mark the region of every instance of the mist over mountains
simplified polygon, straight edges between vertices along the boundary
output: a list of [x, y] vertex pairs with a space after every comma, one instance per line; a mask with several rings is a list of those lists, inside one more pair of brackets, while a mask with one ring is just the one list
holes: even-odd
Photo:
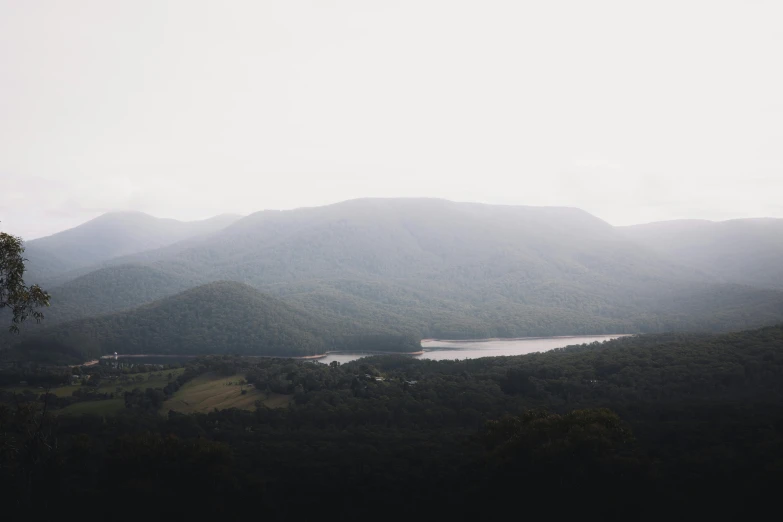
[[[162, 220], [138, 213], [110, 213], [78, 227], [28, 243], [29, 283], [49, 280], [52, 305], [41, 329], [68, 330], [64, 324], [102, 314], [128, 311], [209, 283], [233, 280], [288, 306], [282, 316], [307, 316], [345, 331], [421, 337], [466, 338], [653, 332], [676, 330], [726, 331], [783, 321], [783, 273], [778, 262], [783, 244], [783, 220], [743, 220], [721, 223], [699, 222], [658, 223], [634, 227], [615, 227], [576, 208], [485, 205], [432, 199], [360, 199], [327, 206], [284, 211], [261, 211], [245, 217], [224, 216], [193, 223]], [[217, 297], [199, 304], [205, 314], [233, 298], [234, 286], [210, 286], [209, 293]], [[184, 337], [191, 323], [162, 321], [159, 328]], [[237, 329], [221, 315], [202, 315], [216, 328]], [[89, 338], [91, 323], [81, 321], [75, 328]], [[238, 352], [246, 353], [247, 340], [236, 337]], [[122, 320], [124, 332], [132, 313]]]
[[654, 223], [619, 228], [632, 240], [679, 264], [696, 268], [723, 281], [740, 283], [757, 286], [783, 289], [783, 219], [766, 218], [714, 222], [703, 220], [679, 220]]
[[91, 266], [114, 258], [158, 248], [194, 237], [205, 236], [218, 231], [239, 219], [239, 215], [224, 214], [206, 220], [186, 222], [170, 219], [156, 218], [141, 212], [114, 212], [105, 214], [76, 227], [45, 237], [26, 242], [25, 246], [30, 278], [45, 282], [61, 274]]

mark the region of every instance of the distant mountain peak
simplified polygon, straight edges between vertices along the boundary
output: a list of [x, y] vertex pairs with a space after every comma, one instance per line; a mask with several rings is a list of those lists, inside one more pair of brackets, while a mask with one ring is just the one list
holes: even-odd
[[142, 212], [125, 210], [106, 213], [76, 227], [45, 237], [26, 242], [27, 256], [30, 261], [28, 268], [34, 276], [44, 278], [98, 264], [114, 258], [130, 255], [171, 245], [184, 240], [215, 233], [230, 225], [241, 217], [226, 214], [199, 221], [189, 222], [166, 218], [158, 218]]

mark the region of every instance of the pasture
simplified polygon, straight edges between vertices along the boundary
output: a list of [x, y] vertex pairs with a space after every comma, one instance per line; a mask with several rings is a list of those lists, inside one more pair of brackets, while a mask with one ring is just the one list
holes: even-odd
[[125, 400], [121, 397], [119, 398], [101, 400], [85, 401], [79, 402], [53, 412], [57, 415], [62, 415], [73, 416], [85, 414], [98, 415], [114, 415], [125, 410]]
[[[207, 374], [198, 377], [182, 386], [172, 397], [163, 403], [159, 413], [165, 415], [171, 410], [182, 413], [201, 413], [230, 408], [253, 410], [258, 400], [270, 408], [287, 407], [293, 396], [265, 392], [257, 390], [251, 385], [245, 384], [245, 375], [236, 375], [227, 377], [214, 374]], [[59, 397], [69, 397], [76, 391], [81, 389], [103, 394], [114, 394], [114, 398], [82, 401], [54, 411], [55, 415], [80, 415], [84, 414], [113, 415], [125, 410], [124, 392], [136, 389], [162, 388], [184, 372], [183, 368], [134, 374], [124, 374], [114, 379], [103, 379], [97, 387], [78, 384], [55, 387], [49, 392]], [[3, 389], [12, 392], [21, 393], [28, 391], [38, 396], [44, 393], [45, 389], [31, 386], [11, 386]]]
[[[271, 393], [267, 394], [249, 385], [239, 383], [244, 382], [244, 375], [237, 375], [226, 377], [213, 374], [207, 374], [198, 377], [187, 383], [162, 405], [161, 413], [166, 414], [171, 410], [182, 413], [203, 413], [218, 409], [235, 408], [249, 410], [254, 409], [256, 401], [261, 401], [270, 408], [286, 407], [291, 400], [291, 396]], [[244, 395], [241, 390], [245, 390]]]
[[[52, 411], [57, 415], [79, 415], [84, 414], [107, 415], [113, 415], [125, 410], [123, 393], [138, 388], [142, 389], [151, 388], [162, 388], [184, 372], [184, 368], [172, 369], [133, 374], [124, 374], [115, 379], [102, 379], [97, 387], [78, 384], [58, 386], [50, 389], [50, 393], [58, 397], [70, 397], [78, 390], [93, 391], [99, 394], [114, 394], [114, 398], [83, 401]], [[26, 386], [9, 386], [2, 389], [12, 393], [22, 393], [29, 392], [37, 396], [42, 396], [45, 392], [44, 387]]]

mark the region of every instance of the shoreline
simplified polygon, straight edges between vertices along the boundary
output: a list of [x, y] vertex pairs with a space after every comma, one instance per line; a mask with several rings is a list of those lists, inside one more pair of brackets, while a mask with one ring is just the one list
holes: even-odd
[[422, 355], [426, 352], [423, 350], [413, 352], [402, 352], [380, 351], [329, 351], [324, 354], [316, 356], [312, 356], [302, 357], [303, 358], [324, 358], [331, 354], [357, 354], [380, 355], [404, 355], [413, 356]]
[[[259, 358], [272, 358], [302, 360], [317, 360], [326, 358], [330, 355], [351, 354], [376, 355], [395, 355], [418, 356], [424, 355], [427, 351], [423, 345], [427, 343], [437, 342], [457, 344], [470, 344], [509, 341], [528, 341], [548, 339], [602, 338], [607, 337], [617, 338], [633, 336], [638, 334], [589, 334], [587, 335], [541, 336], [528, 337], [500, 338], [496, 337], [476, 339], [449, 339], [429, 338], [421, 340], [422, 350], [411, 352], [367, 351], [354, 351], [338, 350], [330, 351], [320, 354], [300, 356], [272, 355], [242, 355], [238, 357]], [[102, 360], [144, 358], [169, 358], [192, 359], [199, 357], [219, 354], [181, 354], [120, 354], [116, 355], [104, 355], [97, 359], [91, 360], [76, 366], [92, 366], [98, 364]], [[433, 347], [437, 352], [437, 347]]]
[[500, 337], [473, 339], [450, 339], [432, 338], [422, 339], [420, 343], [431, 342], [466, 343], [481, 343], [486, 342], [509, 341], [544, 340], [545, 339], [565, 339], [586, 338], [609, 337], [617, 338], [637, 335], [639, 334], [589, 334], [587, 335], [575, 335], [553, 336], [518, 337], [506, 338], [508, 337]]
[[[269, 355], [239, 355], [239, 357], [258, 358], [272, 358], [302, 360], [315, 360], [325, 358], [332, 354], [358, 354], [381, 355], [404, 355], [415, 356], [425, 354], [424, 349], [416, 352], [365, 351], [330, 351], [320, 354], [301, 356]], [[117, 355], [104, 355], [97, 359], [91, 360], [76, 366], [92, 366], [97, 364], [102, 360], [144, 358], [183, 358], [192, 359], [205, 356], [216, 355], [220, 354], [199, 354], [195, 355], [189, 354], [119, 354]]]

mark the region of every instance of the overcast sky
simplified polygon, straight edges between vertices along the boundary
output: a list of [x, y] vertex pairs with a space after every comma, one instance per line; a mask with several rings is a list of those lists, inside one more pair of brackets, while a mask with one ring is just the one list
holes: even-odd
[[616, 225], [679, 218], [722, 219], [783, 214], [783, 1], [720, 1], [436, 1], [422, 0], [212, 1], [0, 0], [0, 229], [32, 238], [73, 226], [112, 209], [135, 209], [163, 217], [194, 220], [220, 213], [319, 205], [365, 196], [427, 196], [488, 203], [578, 206]]

